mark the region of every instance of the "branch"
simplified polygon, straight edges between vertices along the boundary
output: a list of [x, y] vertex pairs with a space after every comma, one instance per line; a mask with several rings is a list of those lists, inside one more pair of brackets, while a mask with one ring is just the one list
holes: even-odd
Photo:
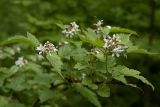
[[[125, 85], [123, 83], [115, 80], [108, 80], [104, 81], [94, 81], [93, 83], [98, 85], [99, 84], [106, 83], [104, 84], [108, 84], [121, 85]], [[71, 84], [76, 83], [82, 83], [82, 80], [68, 80], [66, 81], [52, 86], [52, 89], [60, 86], [63, 85]]]

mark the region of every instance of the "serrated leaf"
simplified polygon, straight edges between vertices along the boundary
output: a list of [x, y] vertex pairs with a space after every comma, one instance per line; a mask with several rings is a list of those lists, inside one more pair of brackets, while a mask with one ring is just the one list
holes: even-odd
[[127, 68], [128, 67], [122, 66], [118, 66], [114, 68], [114, 72], [117, 72], [121, 74], [121, 75], [128, 76], [136, 78], [140, 80], [144, 83], [152, 87], [153, 91], [154, 90], [154, 86], [145, 78], [142, 76], [140, 76], [140, 72], [136, 70]]
[[87, 98], [91, 103], [98, 107], [101, 107], [101, 105], [95, 93], [93, 92], [89, 89], [85, 87], [80, 84], [73, 84], [73, 85], [77, 92], [78, 92], [83, 96]]
[[27, 32], [27, 35], [28, 39], [32, 41], [35, 45], [36, 46], [38, 46], [40, 43], [38, 39], [33, 35], [31, 33]]
[[103, 84], [99, 85], [97, 92], [99, 96], [100, 95], [102, 97], [109, 97], [110, 95], [110, 87], [106, 84]]
[[75, 61], [79, 62], [84, 61], [85, 58], [86, 62], [88, 58], [87, 57], [87, 50], [85, 48], [77, 47], [79, 48], [75, 48], [72, 52], [71, 55]]
[[72, 50], [73, 47], [69, 45], [66, 45], [64, 46], [60, 48], [59, 47], [58, 55], [63, 58], [65, 58], [69, 60], [71, 56]]

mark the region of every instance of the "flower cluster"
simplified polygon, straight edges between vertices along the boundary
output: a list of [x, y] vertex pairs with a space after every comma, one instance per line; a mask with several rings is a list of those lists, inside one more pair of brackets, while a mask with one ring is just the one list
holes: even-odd
[[56, 49], [54, 45], [48, 41], [43, 45], [41, 44], [35, 49], [40, 52], [38, 53], [40, 54], [49, 53], [51, 55], [52, 52], [57, 52], [59, 50], [57, 49]]
[[22, 57], [19, 57], [18, 60], [15, 61], [15, 65], [19, 67], [21, 67], [26, 64], [28, 63], [28, 61]]
[[113, 56], [119, 57], [121, 53], [122, 54], [125, 56], [126, 56], [125, 51], [126, 53], [126, 48], [127, 50], [128, 46], [120, 44], [118, 44], [122, 41], [117, 37], [116, 37], [115, 33], [112, 37], [108, 36], [110, 37], [104, 38], [104, 41], [105, 43], [103, 47], [106, 49], [107, 49], [107, 51], [112, 53], [112, 57]]
[[96, 27], [95, 32], [98, 33], [99, 33], [103, 24], [103, 20], [99, 20], [98, 22], [94, 24]]
[[76, 22], [72, 22], [68, 25], [66, 25], [65, 24], [64, 29], [62, 32], [66, 37], [70, 37], [71, 38], [76, 34], [78, 33], [76, 32], [81, 31], [79, 29], [79, 25], [76, 24]]

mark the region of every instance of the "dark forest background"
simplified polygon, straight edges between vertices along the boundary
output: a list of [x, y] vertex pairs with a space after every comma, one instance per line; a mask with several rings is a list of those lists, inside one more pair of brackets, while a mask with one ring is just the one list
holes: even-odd
[[[160, 52], [160, 0], [0, 0], [0, 41], [2, 41], [9, 37], [16, 35], [26, 35], [26, 32], [29, 32], [33, 34], [42, 41], [49, 39], [58, 39], [61, 31], [55, 24], [60, 22], [67, 23], [75, 21], [82, 26], [93, 26], [93, 23], [100, 19], [103, 19], [105, 25], [118, 26], [134, 30], [138, 33], [139, 37], [133, 37], [133, 42], [137, 44], [141, 47], [146, 49], [152, 52]], [[113, 86], [111, 89], [111, 98], [100, 98], [102, 103], [103, 107], [160, 107], [160, 56], [140, 55], [129, 55], [128, 60], [123, 61], [124, 64], [131, 67], [139, 70], [155, 87], [155, 91], [153, 91], [147, 86], [140, 83], [139, 82], [139, 86], [143, 89], [144, 92], [134, 88], [126, 86]], [[92, 105], [86, 100], [76, 94], [70, 94], [69, 97], [69, 101], [64, 102], [60, 102], [63, 107], [92, 107]]]

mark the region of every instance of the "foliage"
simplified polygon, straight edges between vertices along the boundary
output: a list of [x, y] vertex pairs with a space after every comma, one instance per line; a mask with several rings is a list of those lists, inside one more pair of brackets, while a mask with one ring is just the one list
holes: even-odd
[[[48, 59], [42, 57], [36, 54], [35, 47], [40, 44], [29, 40], [37, 41], [32, 36], [30, 39], [19, 35], [24, 35], [27, 31], [33, 34], [43, 43], [48, 40], [52, 41], [57, 46], [62, 37], [60, 30], [55, 24], [63, 28], [62, 22], [67, 23], [74, 21], [78, 22], [81, 26], [81, 28], [85, 28], [87, 26], [94, 26], [92, 25], [98, 18], [103, 19], [105, 24], [113, 26], [112, 30], [115, 26], [115, 32], [138, 35], [133, 31], [137, 31], [139, 36], [129, 36], [134, 45], [135, 43], [139, 48], [136, 47], [131, 49], [127, 49], [127, 58], [120, 57], [115, 59], [118, 64], [123, 65], [131, 69], [135, 69], [141, 72], [139, 76], [143, 75], [143, 76], [151, 81], [155, 87], [155, 91], [152, 91], [151, 88], [136, 79], [125, 76], [129, 82], [127, 85], [139, 88], [131, 83], [135, 83], [142, 88], [143, 92], [140, 91], [127, 86], [116, 85], [109, 84], [109, 88], [111, 88], [111, 97], [107, 98], [98, 97], [103, 107], [130, 107], [134, 106], [139, 107], [159, 107], [160, 81], [159, 77], [160, 75], [160, 59], [159, 55], [160, 49], [159, 47], [160, 43], [159, 31], [160, 25], [160, 0], [100, 0], [96, 1], [90, 0], [0, 0], [0, 46], [0, 67], [2, 67], [1, 71], [5, 72], [10, 69], [10, 75], [15, 74], [17, 67], [11, 67], [20, 55], [25, 57], [20, 59], [29, 60], [27, 69], [32, 70], [36, 73], [42, 72], [48, 70]], [[84, 56], [87, 54], [83, 54], [85, 51], [84, 47], [91, 43], [86, 41], [82, 46], [84, 48], [74, 48], [82, 43], [69, 40], [72, 45], [66, 45], [58, 49], [58, 54], [62, 60], [63, 63], [67, 60], [73, 60], [73, 55], [76, 53], [74, 60], [81, 60], [80, 55]], [[68, 100], [58, 91], [53, 91], [57, 94], [56, 98], [61, 97], [62, 100], [56, 100], [58, 104], [53, 104], [54, 106], [81, 107], [81, 106], [88, 107], [94, 106], [78, 94], [72, 92], [66, 95]], [[98, 73], [96, 75], [100, 76], [100, 78], [106, 79], [106, 76], [102, 75], [106, 72], [103, 69], [105, 65], [104, 62], [105, 60], [102, 52], [98, 54], [93, 54], [100, 62], [96, 64], [93, 64], [93, 70], [96, 69], [103, 74]], [[74, 69], [82, 71], [88, 68], [86, 62], [79, 62], [74, 65]], [[92, 84], [91, 79], [82, 80], [82, 84], [94, 90], [98, 87]], [[4, 94], [3, 88], [0, 88], [0, 92], [2, 97], [2, 105], [6, 103], [10, 93]], [[35, 99], [33, 93], [29, 94], [17, 92], [29, 97], [24, 97], [23, 101], [27, 99], [26, 102], [30, 102]], [[108, 68], [112, 67], [115, 62], [112, 57], [108, 57]], [[3, 73], [0, 79], [0, 86], [2, 87], [6, 79], [6, 74]], [[35, 79], [38, 81], [45, 79], [41, 77], [51, 78], [50, 76], [41, 74]], [[135, 30], [130, 32], [128, 29], [121, 29], [119, 32], [116, 26], [119, 26]], [[115, 79], [121, 79], [121, 82], [125, 83], [124, 76], [119, 76]], [[7, 37], [11, 37], [8, 42], [12, 41], [12, 44], [4, 43]], [[96, 46], [102, 47], [102, 38], [101, 41], [97, 41]], [[13, 105], [15, 101], [10, 104], [11, 107], [16, 106], [21, 106], [21, 104]], [[56, 77], [63, 78], [63, 77], [56, 73]], [[17, 41], [13, 35], [18, 35]], [[82, 50], [83, 52], [79, 53], [75, 50]], [[72, 77], [78, 74], [71, 73]], [[62, 68], [67, 67], [62, 63]], [[106, 29], [103, 33], [109, 33]], [[48, 89], [43, 89], [39, 93], [44, 91]], [[102, 94], [97, 91], [98, 96]], [[87, 47], [88, 52], [91, 47]], [[70, 54], [74, 50], [74, 54]], [[46, 67], [44, 69], [41, 64]], [[82, 36], [76, 35], [80, 38]], [[88, 60], [88, 57], [84, 57]], [[13, 99], [17, 99], [14, 96]], [[16, 63], [22, 62], [20, 61]]]
[[[1, 77], [1, 91], [2, 95], [0, 104], [5, 107], [12, 106], [12, 103], [16, 105], [13, 106], [24, 107], [31, 106], [35, 107], [44, 106], [51, 106], [59, 105], [58, 102], [60, 100], [67, 99], [67, 93], [71, 93], [76, 91], [87, 99], [97, 107], [101, 107], [100, 103], [97, 96], [106, 97], [110, 97], [110, 85], [126, 85], [134, 87], [138, 87], [132, 83], [132, 84], [127, 81], [126, 76], [132, 77], [140, 80], [144, 83], [151, 86], [154, 91], [154, 86], [146, 79], [142, 76], [141, 76], [139, 71], [131, 69], [119, 63], [120, 58], [119, 57], [127, 59], [127, 53], [138, 53], [149, 54], [149, 52], [138, 50], [138, 48], [131, 43], [130, 36], [137, 33], [123, 28], [107, 26], [102, 27], [103, 21], [99, 21], [95, 24], [96, 28], [95, 29], [89, 28], [80, 30], [78, 25], [74, 22], [70, 23], [70, 25], [63, 25], [63, 35], [60, 41], [52, 41], [55, 45], [48, 41], [43, 45], [39, 41], [36, 37], [29, 33], [27, 33], [27, 37], [23, 36], [15, 36], [3, 41], [0, 45], [3, 46], [1, 59], [12, 61], [11, 65], [2, 64], [0, 69]], [[6, 47], [17, 43], [16, 48], [20, 48], [22, 50], [17, 52], [13, 49], [13, 55], [5, 51]], [[35, 52], [38, 51], [40, 55]], [[25, 99], [31, 99], [26, 101]], [[15, 60], [19, 57], [17, 61]], [[15, 64], [12, 63], [15, 61]], [[2, 100], [7, 99], [4, 101]]]

